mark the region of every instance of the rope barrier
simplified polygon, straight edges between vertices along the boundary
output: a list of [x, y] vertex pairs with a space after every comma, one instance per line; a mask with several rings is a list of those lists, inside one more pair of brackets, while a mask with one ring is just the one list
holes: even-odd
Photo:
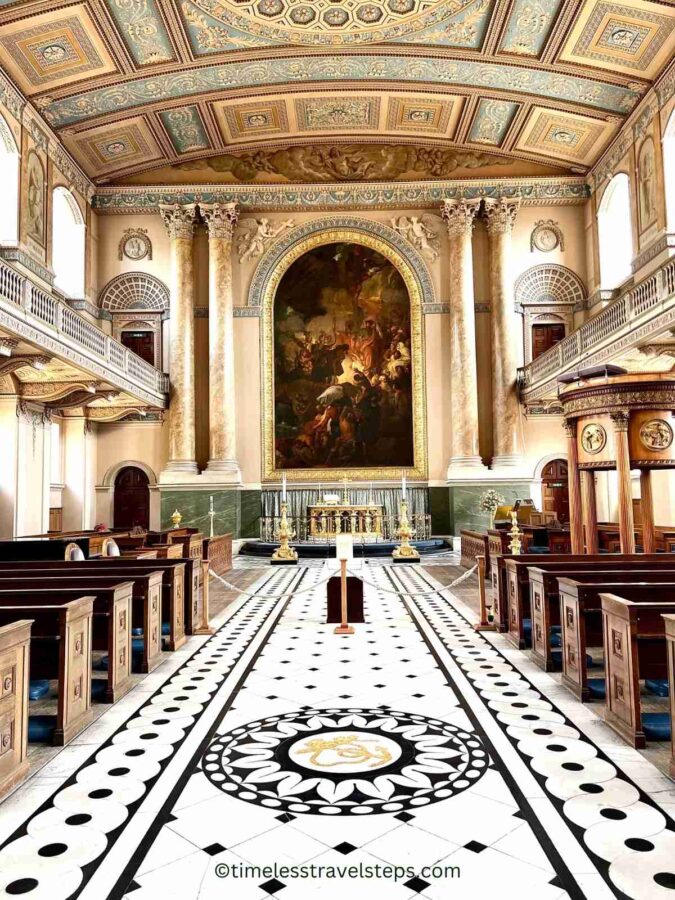
[[[349, 569], [347, 573], [361, 579], [363, 583], [379, 591], [400, 596], [403, 592], [407, 596], [413, 597], [424, 596], [432, 596], [459, 585], [473, 574], [477, 568], [477, 564], [449, 584], [430, 591], [398, 591], [383, 587], [367, 579], [361, 574], [362, 570], [356, 571]], [[323, 579], [307, 587], [278, 594], [266, 594], [265, 597], [271, 600], [276, 600], [287, 597], [296, 596], [316, 589], [327, 583], [336, 574], [332, 572]], [[222, 583], [227, 589], [248, 597], [259, 596], [256, 592], [247, 591], [239, 588], [216, 573], [211, 571], [210, 575]], [[321, 568], [326, 568], [327, 563]]]

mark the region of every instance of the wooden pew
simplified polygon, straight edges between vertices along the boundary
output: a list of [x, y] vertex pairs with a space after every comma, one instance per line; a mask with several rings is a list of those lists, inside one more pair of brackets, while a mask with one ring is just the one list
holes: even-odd
[[232, 533], [225, 534], [203, 539], [203, 559], [209, 562], [210, 570], [217, 574], [222, 576], [232, 569]]
[[34, 594], [7, 595], [3, 590], [0, 602], [0, 625], [6, 625], [29, 616], [33, 621], [31, 633], [30, 680], [56, 679], [59, 685], [56, 719], [52, 742], [59, 746], [66, 744], [84, 729], [91, 721], [92, 638], [93, 596], [82, 596], [72, 599], [66, 599], [58, 593], [45, 592]]
[[29, 767], [27, 747], [28, 715], [28, 693], [30, 650], [30, 636], [32, 621], [18, 617], [15, 621], [0, 628], [0, 798], [26, 776]]
[[668, 672], [670, 704], [671, 738], [671, 748], [670, 771], [671, 777], [675, 778], [675, 615], [663, 615], [665, 632], [667, 642]]
[[641, 712], [640, 679], [666, 679], [668, 674], [667, 647], [663, 614], [675, 614], [675, 583], [668, 585], [646, 585], [641, 590], [634, 586], [629, 597], [625, 586], [621, 586], [621, 596], [611, 593], [601, 593], [601, 597], [606, 664], [606, 722], [630, 744], [639, 749], [646, 747], [646, 715]]
[[588, 701], [593, 696], [589, 686], [587, 655], [589, 648], [602, 647], [606, 659], [600, 597], [603, 592], [624, 594], [631, 599], [640, 598], [651, 585], [656, 591], [663, 584], [669, 585], [675, 581], [675, 570], [660, 572], [637, 570], [622, 572], [610, 572], [603, 574], [585, 573], [577, 579], [558, 577], [562, 623], [561, 643], [563, 668], [561, 682], [582, 702]]
[[[32, 571], [53, 571], [58, 573], [58, 577], [68, 576], [81, 577], [89, 574], [99, 577], [119, 577], [131, 580], [159, 573], [162, 585], [161, 623], [167, 622], [169, 626], [167, 641], [168, 650], [178, 650], [186, 642], [185, 625], [185, 571], [187, 562], [183, 560], [176, 561], [169, 566], [158, 566], [154, 560], [142, 565], [135, 565], [146, 561], [136, 558], [113, 558], [107, 557], [84, 561], [56, 562], [37, 562], [32, 565]], [[8, 572], [16, 572], [11, 563], [0, 563], [0, 578]]]
[[486, 560], [486, 575], [489, 575], [489, 538], [487, 533], [465, 529], [460, 530], [460, 565], [465, 568], [469, 569], [476, 565], [476, 555], [484, 555]]
[[601, 562], [603, 568], [620, 567], [625, 561], [631, 565], [647, 563], [660, 563], [667, 566], [668, 557], [661, 554], [630, 554], [566, 555], [510, 554], [498, 558], [498, 565], [504, 576], [498, 580], [499, 597], [498, 601], [499, 615], [504, 617], [500, 630], [506, 631], [509, 640], [516, 646], [523, 650], [527, 645], [525, 634], [524, 620], [530, 618], [530, 599], [529, 566], [549, 570], [556, 564], [582, 565], [589, 564], [589, 569]]
[[0, 560], [32, 561], [38, 559], [49, 560], [47, 559], [62, 560], [66, 558], [66, 550], [70, 544], [75, 543], [82, 551], [86, 558], [89, 553], [89, 542], [85, 539], [70, 540], [65, 538], [64, 539], [46, 539], [25, 540], [16, 540], [0, 541]]
[[[109, 662], [103, 699], [107, 703], [114, 703], [127, 693], [133, 685], [131, 677], [131, 630], [133, 582], [118, 582], [112, 587], [86, 585], [86, 594], [94, 597], [92, 632], [92, 649], [107, 651]], [[62, 602], [80, 598], [83, 594], [83, 584], [75, 588], [56, 587], [51, 579], [51, 587], [29, 588], [9, 586], [7, 582], [0, 581], [0, 606], [38, 597], [58, 598]]]
[[[612, 582], [622, 583], [675, 580], [675, 559], [665, 567], [662, 562], [652, 563], [624, 563], [613, 565], [592, 563], [554, 564], [549, 568], [528, 566], [529, 574], [531, 605], [531, 654], [534, 661], [548, 672], [561, 667], [556, 658], [562, 655], [560, 650], [554, 655], [551, 640], [551, 628], [561, 627], [561, 595], [559, 589], [559, 580], [594, 584]], [[598, 602], [598, 619], [600, 619]]]
[[132, 600], [131, 629], [142, 629], [143, 652], [138, 665], [140, 673], [152, 672], [162, 662], [161, 637], [162, 572], [154, 570], [148, 573], [142, 571], [111, 573], [100, 574], [79, 569], [71, 572], [67, 570], [43, 568], [35, 563], [30, 574], [20, 570], [12, 570], [5, 567], [0, 569], [0, 586], [3, 590], [11, 588], [23, 589], [47, 587], [52, 584], [57, 588], [86, 590], [95, 594], [99, 588], [114, 588], [122, 584], [132, 584]]

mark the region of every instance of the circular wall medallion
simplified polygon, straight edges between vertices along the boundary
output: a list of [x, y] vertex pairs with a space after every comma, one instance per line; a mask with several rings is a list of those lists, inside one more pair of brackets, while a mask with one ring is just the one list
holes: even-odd
[[447, 799], [471, 786], [485, 773], [490, 759], [477, 735], [437, 719], [385, 709], [349, 709], [305, 710], [255, 721], [213, 739], [202, 759], [203, 770], [211, 782], [234, 797], [266, 807], [296, 813], [328, 815], [394, 813]]
[[583, 449], [588, 453], [593, 455], [602, 451], [606, 445], [607, 437], [605, 429], [599, 423], [589, 423], [583, 429], [581, 435], [581, 444]]
[[669, 448], [673, 442], [673, 430], [669, 423], [662, 419], [653, 419], [643, 423], [640, 429], [639, 435], [642, 443], [647, 449], [658, 451], [664, 450]]
[[152, 246], [145, 229], [127, 229], [122, 238], [119, 245], [119, 259], [121, 260], [123, 256], [134, 261], [138, 261], [147, 257], [152, 260]]

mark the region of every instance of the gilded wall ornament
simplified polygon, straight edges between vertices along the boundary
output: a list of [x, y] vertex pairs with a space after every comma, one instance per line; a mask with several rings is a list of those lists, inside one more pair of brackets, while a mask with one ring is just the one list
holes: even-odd
[[606, 445], [607, 439], [607, 435], [603, 426], [597, 423], [589, 423], [583, 428], [580, 439], [583, 449], [588, 453], [594, 455], [600, 453]]
[[673, 430], [669, 423], [662, 419], [652, 419], [642, 424], [639, 432], [639, 436], [642, 443], [647, 449], [658, 451], [667, 449], [673, 444]]
[[413, 216], [399, 216], [391, 219], [391, 226], [418, 249], [421, 253], [429, 258], [433, 262], [439, 257], [439, 235], [436, 229], [438, 222], [438, 217], [426, 214], [421, 217]]
[[152, 260], [152, 244], [147, 234], [147, 229], [132, 228], [125, 230], [118, 246], [118, 258], [120, 261], [125, 257], [134, 261], [138, 261], [146, 258]]
[[553, 220], [541, 220], [536, 222], [530, 238], [530, 246], [531, 252], [538, 250], [541, 252], [551, 252], [556, 249], [564, 250], [564, 239], [563, 234], [558, 224]]

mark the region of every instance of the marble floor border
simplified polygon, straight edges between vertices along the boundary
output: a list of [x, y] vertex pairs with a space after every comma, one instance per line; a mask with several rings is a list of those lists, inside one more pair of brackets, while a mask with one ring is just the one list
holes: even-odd
[[[485, 645], [500, 657], [502, 662], [529, 684], [530, 688], [549, 704], [553, 712], [580, 732], [579, 740], [590, 744], [597, 752], [597, 759], [614, 768], [618, 779], [633, 787], [637, 791], [639, 798], [638, 802], [656, 810], [663, 815], [666, 824], [663, 832], [673, 837], [675, 830], [675, 822], [668, 809], [646, 791], [628, 774], [623, 769], [621, 759], [613, 759], [601, 745], [586, 733], [582, 726], [577, 724], [564, 703], [560, 704], [556, 698], [548, 696], [541, 686], [546, 678], [554, 689], [560, 687], [544, 672], [541, 678], [532, 679], [516, 661], [521, 662], [525, 659], [521, 651], [516, 651], [512, 656], [498, 645], [494, 634], [474, 631], [472, 617], [460, 609], [465, 606], [452, 595], [452, 590], [439, 586], [438, 597], [466, 626], [475, 646]], [[415, 588], [405, 584], [404, 573], [398, 572], [398, 587], [408, 594], [407, 606], [410, 601], [431, 630], [437, 637], [459, 671], [468, 682], [464, 694], [475, 693], [478, 703], [483, 704], [517, 755], [523, 760], [537, 782], [576, 838], [579, 845], [589, 857], [611, 891], [622, 899], [625, 895], [610, 876], [611, 863], [595, 853], [584, 843], [584, 836], [587, 830], [569, 819], [565, 812], [565, 801], [551, 792], [547, 784], [548, 778], [533, 768], [532, 759], [523, 752], [504, 722], [500, 720], [497, 713], [481, 695], [481, 690], [474, 688], [465, 662], [456, 658], [457, 654], [430, 619], [429, 612], [411, 599]], [[417, 571], [413, 574], [405, 572], [406, 580], [411, 579], [417, 587], [436, 587], [431, 576]], [[658, 776], [663, 777], [648, 761], [641, 759], [642, 766], [649, 767]]]

